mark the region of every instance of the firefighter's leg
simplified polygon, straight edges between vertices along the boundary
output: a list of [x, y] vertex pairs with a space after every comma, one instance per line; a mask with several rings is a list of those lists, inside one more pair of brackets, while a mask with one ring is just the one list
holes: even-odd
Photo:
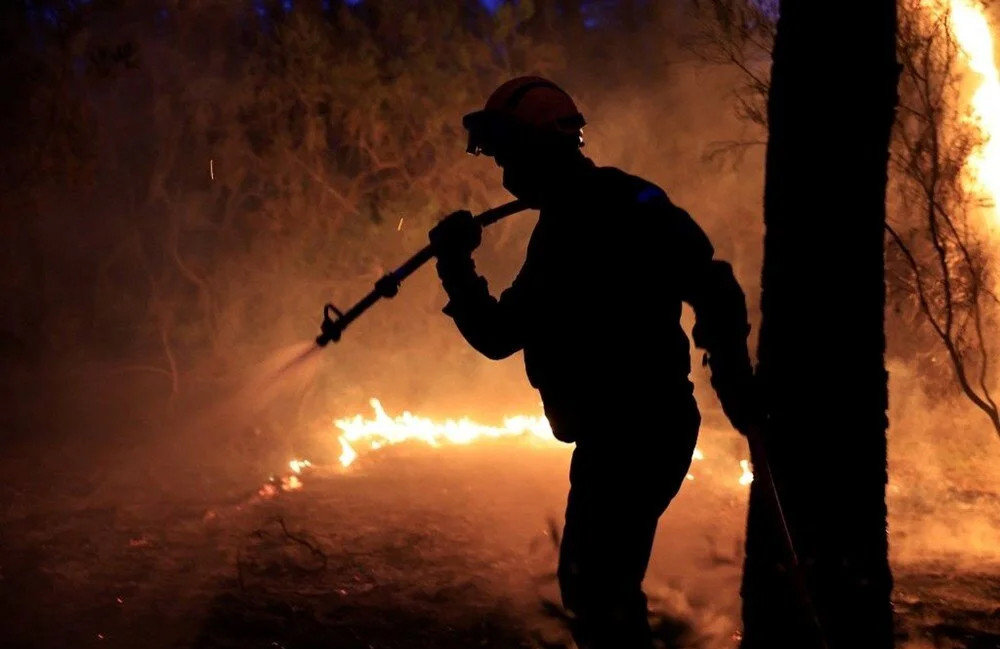
[[575, 618], [573, 634], [580, 649], [648, 649], [651, 645], [645, 598], [641, 586], [646, 571], [658, 519], [680, 487], [690, 462], [690, 451], [679, 450], [677, 444], [668, 449], [658, 445], [619, 448], [603, 443], [599, 445], [579, 445], [574, 452], [571, 468], [571, 484], [562, 543], [560, 550], [559, 580], [564, 605]]

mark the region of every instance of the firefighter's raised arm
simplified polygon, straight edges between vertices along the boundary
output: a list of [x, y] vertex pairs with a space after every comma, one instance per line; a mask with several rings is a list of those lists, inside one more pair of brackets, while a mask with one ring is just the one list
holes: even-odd
[[476, 350], [491, 359], [498, 360], [508, 357], [523, 347], [523, 337], [521, 333], [517, 281], [497, 299], [490, 294], [486, 279], [476, 272], [472, 252], [480, 245], [482, 228], [468, 211], [459, 211], [448, 216], [431, 230], [429, 237], [437, 259], [436, 268], [449, 300], [443, 312], [452, 317], [464, 337]]

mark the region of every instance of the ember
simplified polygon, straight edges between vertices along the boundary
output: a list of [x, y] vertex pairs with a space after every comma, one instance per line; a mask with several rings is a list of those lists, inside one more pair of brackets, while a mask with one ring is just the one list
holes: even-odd
[[303, 483], [300, 477], [304, 470], [313, 467], [312, 463], [308, 460], [302, 459], [294, 459], [289, 462], [290, 474], [278, 476], [272, 474], [265, 483], [258, 490], [257, 495], [261, 498], [266, 500], [275, 498], [282, 492], [295, 491], [303, 488]]
[[303, 469], [313, 466], [309, 460], [300, 460], [294, 459], [289, 462], [289, 466], [296, 475], [301, 474]]

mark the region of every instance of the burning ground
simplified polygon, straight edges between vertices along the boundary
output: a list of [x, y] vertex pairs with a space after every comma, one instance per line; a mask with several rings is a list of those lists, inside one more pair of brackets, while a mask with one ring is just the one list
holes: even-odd
[[[22, 443], [3, 459], [0, 615], [5, 647], [469, 647], [514, 647], [561, 638], [560, 624], [541, 612], [544, 599], [553, 597], [554, 543], [567, 486], [568, 449], [533, 432], [496, 437], [488, 432], [504, 429], [498, 421], [482, 438], [426, 443], [428, 432], [454, 430], [457, 425], [405, 416], [386, 403], [381, 412], [366, 410], [330, 425], [310, 442], [311, 466], [274, 461], [271, 475], [243, 468], [271, 460], [255, 451], [229, 448], [214, 455], [189, 452], [208, 445], [176, 432], [155, 444], [109, 447], [107, 439], [79, 436], [104, 415], [92, 407], [73, 413], [77, 435], [41, 453]], [[1000, 556], [993, 539], [1000, 526], [1000, 502], [983, 481], [927, 480], [927, 468], [909, 458], [894, 465], [890, 502], [899, 633], [907, 647], [999, 647]], [[705, 427], [691, 477], [661, 523], [647, 586], [656, 609], [681, 623], [669, 626], [680, 647], [733, 647], [738, 629], [740, 546], [746, 491], [739, 461], [741, 447], [731, 430]], [[371, 442], [408, 430], [415, 438], [373, 449]], [[351, 435], [355, 456], [346, 468], [340, 435]]]

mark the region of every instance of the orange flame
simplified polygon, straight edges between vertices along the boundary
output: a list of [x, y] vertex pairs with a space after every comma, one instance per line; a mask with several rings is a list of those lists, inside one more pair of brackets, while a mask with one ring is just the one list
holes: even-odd
[[985, 143], [971, 155], [967, 163], [975, 188], [985, 193], [993, 203], [994, 225], [1000, 225], [1000, 215], [996, 208], [1000, 195], [1000, 72], [997, 68], [993, 37], [987, 17], [982, 7], [973, 0], [951, 0], [949, 17], [951, 28], [965, 56], [969, 68], [981, 78], [970, 100], [973, 119], [979, 128]]
[[468, 444], [479, 439], [495, 439], [505, 437], [528, 437], [539, 441], [555, 443], [549, 423], [544, 416], [515, 416], [504, 419], [502, 426], [488, 426], [474, 422], [467, 418], [439, 422], [404, 411], [399, 417], [388, 416], [378, 398], [372, 398], [369, 402], [375, 413], [374, 419], [366, 419], [357, 414], [352, 418], [335, 420], [334, 425], [342, 431], [338, 439], [342, 451], [339, 459], [342, 466], [347, 467], [356, 460], [359, 454], [354, 445], [365, 442], [371, 450], [412, 440], [421, 441], [433, 447], [446, 443], [457, 444]]
[[[444, 444], [469, 444], [481, 439], [521, 438], [552, 446], [563, 446], [553, 436], [548, 420], [543, 416], [513, 416], [505, 418], [500, 426], [490, 426], [478, 423], [467, 418], [437, 421], [405, 411], [399, 416], [390, 416], [377, 398], [372, 398], [369, 402], [374, 412], [374, 418], [366, 418], [359, 414], [349, 418], [334, 420], [335, 427], [341, 431], [337, 439], [340, 447], [339, 464], [344, 468], [351, 466], [361, 455], [389, 446], [409, 441], [420, 441], [432, 447], [438, 447]], [[752, 478], [748, 461], [744, 460], [740, 462], [743, 474], [739, 479], [739, 485], [748, 485]], [[694, 448], [691, 461], [697, 462], [705, 459], [704, 453], [698, 448]], [[686, 480], [695, 480], [694, 473], [687, 473]]]

